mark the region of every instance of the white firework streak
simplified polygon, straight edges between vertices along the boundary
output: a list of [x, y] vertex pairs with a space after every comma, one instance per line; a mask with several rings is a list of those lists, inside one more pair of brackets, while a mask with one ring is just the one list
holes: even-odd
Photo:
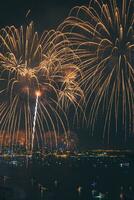
[[35, 108], [34, 115], [33, 128], [32, 132], [32, 136], [31, 149], [31, 154], [33, 151], [34, 142], [35, 134], [35, 129], [36, 125], [37, 113], [38, 105], [39, 95], [37, 95], [36, 100]]

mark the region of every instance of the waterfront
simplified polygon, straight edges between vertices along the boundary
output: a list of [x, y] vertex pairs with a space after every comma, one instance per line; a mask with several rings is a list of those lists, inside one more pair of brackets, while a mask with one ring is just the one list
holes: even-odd
[[34, 155], [33, 158], [29, 157], [17, 156], [13, 157], [5, 156], [6, 157], [1, 156], [0, 161], [0, 199], [3, 200], [48, 200], [75, 200], [79, 199], [83, 200], [102, 199], [112, 200], [125, 199], [134, 199], [134, 177], [133, 173], [134, 169], [134, 162], [133, 153], [129, 153], [113, 152], [114, 151], [108, 152], [99, 152], [94, 151], [89, 153], [78, 153], [73, 155], [63, 154], [57, 154], [57, 153], [46, 155], [48, 156], [42, 156], [38, 154]]

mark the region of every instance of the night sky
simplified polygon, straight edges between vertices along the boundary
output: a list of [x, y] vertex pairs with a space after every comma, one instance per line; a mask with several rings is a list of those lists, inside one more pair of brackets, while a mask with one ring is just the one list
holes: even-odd
[[[44, 30], [55, 29], [56, 29], [59, 24], [68, 16], [69, 12], [74, 6], [87, 5], [88, 5], [89, 1], [90, 0], [52, 0], [54, 1], [46, 0], [12, 0], [14, 1], [8, 0], [9, 1], [4, 0], [6, 1], [1, 1], [0, 8], [0, 28], [1, 28], [7, 25], [14, 25], [18, 27], [21, 25], [25, 25], [32, 21], [36, 24], [37, 30], [40, 32]], [[134, 137], [132, 136], [128, 136], [127, 140], [125, 141], [121, 129], [117, 135], [114, 132], [110, 134], [114, 136], [111, 137], [110, 144], [108, 144], [107, 139], [103, 140], [102, 135], [97, 134], [100, 129], [100, 125], [98, 122], [98, 130], [94, 135], [95, 136], [89, 136], [89, 129], [84, 127], [83, 128], [79, 127], [74, 130], [78, 135], [80, 139], [81, 147], [86, 148], [99, 147], [103, 148], [104, 147], [108, 147], [106, 148], [113, 147], [117, 148], [121, 147], [128, 148], [133, 148], [134, 141]], [[28, 17], [26, 17], [26, 13], [30, 10]]]
[[[23, 24], [28, 23], [33, 20], [37, 25], [38, 26], [38, 30], [41, 30], [55, 28], [68, 16], [70, 9], [77, 5], [88, 5], [89, 1], [87, 0], [66, 0], [68, 1], [60, 0], [56, 0], [52, 1], [48, 0], [16, 0], [12, 1], [8, 0], [9, 1], [1, 1], [0, 8], [0, 26], [10, 25], [14, 24], [19, 26]], [[30, 10], [29, 16], [26, 19], [26, 15], [28, 11], [28, 10]]]

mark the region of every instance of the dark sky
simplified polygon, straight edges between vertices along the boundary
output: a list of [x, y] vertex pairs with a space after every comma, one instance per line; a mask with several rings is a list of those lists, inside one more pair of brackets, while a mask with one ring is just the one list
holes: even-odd
[[[82, 4], [88, 5], [89, 1], [89, 0], [39, 0], [6, 0], [0, 2], [0, 26], [2, 27], [6, 25], [11, 25], [13, 24], [19, 26], [23, 24], [27, 23], [33, 20], [37, 25], [38, 26], [38, 30], [55, 28], [68, 16], [70, 9], [77, 5], [84, 5]], [[31, 10], [27, 19], [26, 18], [25, 16], [29, 9]]]

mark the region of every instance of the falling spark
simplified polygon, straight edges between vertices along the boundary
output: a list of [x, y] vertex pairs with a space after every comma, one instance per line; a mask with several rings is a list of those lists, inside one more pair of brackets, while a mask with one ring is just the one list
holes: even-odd
[[85, 108], [88, 118], [89, 125], [91, 128], [90, 132], [93, 134], [95, 129], [99, 131], [96, 127], [100, 124], [102, 124], [102, 128], [103, 138], [106, 137], [110, 140], [110, 135], [113, 131], [114, 126], [114, 133], [123, 132], [125, 133], [125, 140], [129, 134], [133, 133], [134, 127], [134, 11], [134, 0], [124, 0], [120, 1], [114, 0], [91, 0], [89, 6], [74, 7], [71, 11], [70, 16], [59, 26], [59, 30], [64, 31], [71, 42], [71, 47], [77, 50], [74, 52], [79, 56], [82, 62], [80, 67], [83, 72], [83, 75], [80, 86], [84, 89], [86, 96], [86, 104]]
[[26, 18], [27, 18], [31, 11], [30, 9], [29, 9], [26, 14]]

